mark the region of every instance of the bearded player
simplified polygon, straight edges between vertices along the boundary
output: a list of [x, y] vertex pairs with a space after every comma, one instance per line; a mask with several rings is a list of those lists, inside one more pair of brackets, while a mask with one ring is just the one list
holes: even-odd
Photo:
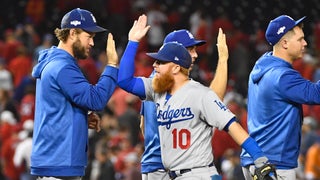
[[175, 42], [165, 43], [157, 53], [147, 53], [147, 55], [155, 59], [153, 66], [155, 71], [154, 78], [134, 77], [134, 58], [140, 41], [151, 27], [146, 25], [147, 17], [143, 14], [134, 24], [129, 33], [129, 42], [121, 60], [119, 68], [118, 85], [125, 90], [143, 99], [150, 100], [156, 103], [157, 114], [162, 160], [164, 167], [169, 173], [171, 179], [212, 179], [218, 177], [218, 173], [213, 163], [213, 159], [211, 142], [212, 134], [212, 127], [227, 131], [235, 141], [245, 149], [255, 159], [255, 164], [258, 168], [268, 166], [269, 168], [268, 160], [257, 144], [237, 122], [234, 114], [229, 111], [219, 98], [212, 90], [189, 78], [189, 69], [192, 63], [191, 57], [188, 51], [182, 44]]

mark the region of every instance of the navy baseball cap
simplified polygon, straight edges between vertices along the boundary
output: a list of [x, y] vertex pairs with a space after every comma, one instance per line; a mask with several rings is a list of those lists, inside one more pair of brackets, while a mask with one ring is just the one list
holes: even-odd
[[70, 28], [79, 28], [84, 30], [88, 32], [92, 32], [94, 33], [106, 31], [107, 30], [101, 27], [96, 24], [96, 20], [92, 13], [89, 11], [83, 9], [77, 8], [72, 10], [63, 16], [61, 23], [61, 29]]
[[170, 42], [163, 44], [157, 53], [145, 53], [149, 56], [153, 58], [161, 61], [172, 62], [181, 66], [188, 69], [191, 65], [192, 60], [190, 55], [188, 51], [181, 43], [173, 42]]
[[287, 15], [282, 15], [270, 21], [266, 31], [265, 36], [270, 45], [275, 45], [283, 36], [285, 34], [296, 26], [304, 20], [307, 17], [305, 16], [296, 21], [291, 17]]
[[181, 43], [184, 47], [199, 46], [200, 46], [206, 43], [206, 41], [202, 40], [196, 40], [192, 34], [187, 30], [185, 29], [180, 29], [182, 30], [177, 30], [170, 33], [165, 37], [164, 42], [165, 43], [172, 42], [176, 42]]

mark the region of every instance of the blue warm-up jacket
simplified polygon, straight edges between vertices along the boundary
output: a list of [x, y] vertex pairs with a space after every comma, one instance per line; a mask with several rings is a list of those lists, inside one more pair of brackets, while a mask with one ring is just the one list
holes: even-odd
[[[320, 82], [314, 83], [305, 79], [293, 68], [291, 64], [283, 60], [272, 55], [272, 52], [268, 52], [261, 57], [256, 63], [249, 77], [248, 104], [248, 129], [250, 136], [254, 138], [271, 163], [275, 164], [278, 169], [291, 169], [297, 167], [297, 162], [299, 153], [301, 136], [301, 130], [303, 115], [302, 108], [302, 104], [320, 104]], [[241, 157], [241, 162], [242, 166], [253, 164], [253, 160], [247, 152], [243, 150]]]
[[106, 67], [97, 84], [93, 85], [88, 82], [81, 71], [75, 59], [67, 52], [54, 46], [52, 48], [45, 50], [40, 53], [39, 61], [33, 70], [32, 75], [36, 80], [36, 89], [35, 120], [33, 138], [33, 145], [31, 159], [31, 174], [41, 176], [84, 176], [87, 161], [88, 127], [87, 116], [88, 110], [102, 110], [106, 105], [116, 86], [118, 69], [110, 66]]

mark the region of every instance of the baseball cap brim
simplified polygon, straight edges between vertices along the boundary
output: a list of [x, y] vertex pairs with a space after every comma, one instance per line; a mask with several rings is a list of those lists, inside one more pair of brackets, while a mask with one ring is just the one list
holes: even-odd
[[301, 23], [306, 17], [306, 16], [303, 17], [299, 19], [300, 20], [295, 21], [295, 25], [297, 25]]
[[162, 55], [158, 53], [146, 53], [147, 56], [148, 54], [148, 56], [153, 58], [157, 60], [168, 62], [169, 62], [173, 61], [168, 59]]
[[82, 29], [88, 32], [91, 32], [95, 33], [107, 31], [108, 30], [99, 26], [92, 26], [94, 27], [90, 27], [82, 28]]
[[206, 43], [206, 41], [202, 40], [195, 40], [193, 43], [189, 44], [183, 44], [185, 48], [186, 47], [197, 46], [200, 46]]

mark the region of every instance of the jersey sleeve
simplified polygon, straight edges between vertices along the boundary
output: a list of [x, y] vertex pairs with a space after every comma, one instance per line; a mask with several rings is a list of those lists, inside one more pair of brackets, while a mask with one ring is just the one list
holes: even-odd
[[202, 111], [200, 116], [202, 116], [201, 118], [207, 122], [208, 124], [221, 130], [225, 127], [230, 120], [236, 116], [226, 107], [226, 106], [213, 91], [209, 90], [202, 96], [201, 101]]
[[152, 78], [142, 78], [143, 84], [144, 84], [145, 94], [145, 100], [152, 101], [154, 101], [155, 97], [155, 93], [152, 87]]
[[135, 95], [141, 98], [141, 99], [145, 99], [145, 91], [143, 83], [141, 77], [134, 77], [134, 73], [135, 67], [134, 61], [138, 47], [138, 42], [129, 41], [124, 53], [121, 59], [119, 67], [119, 71], [118, 80], [117, 82], [119, 87], [126, 91]]

